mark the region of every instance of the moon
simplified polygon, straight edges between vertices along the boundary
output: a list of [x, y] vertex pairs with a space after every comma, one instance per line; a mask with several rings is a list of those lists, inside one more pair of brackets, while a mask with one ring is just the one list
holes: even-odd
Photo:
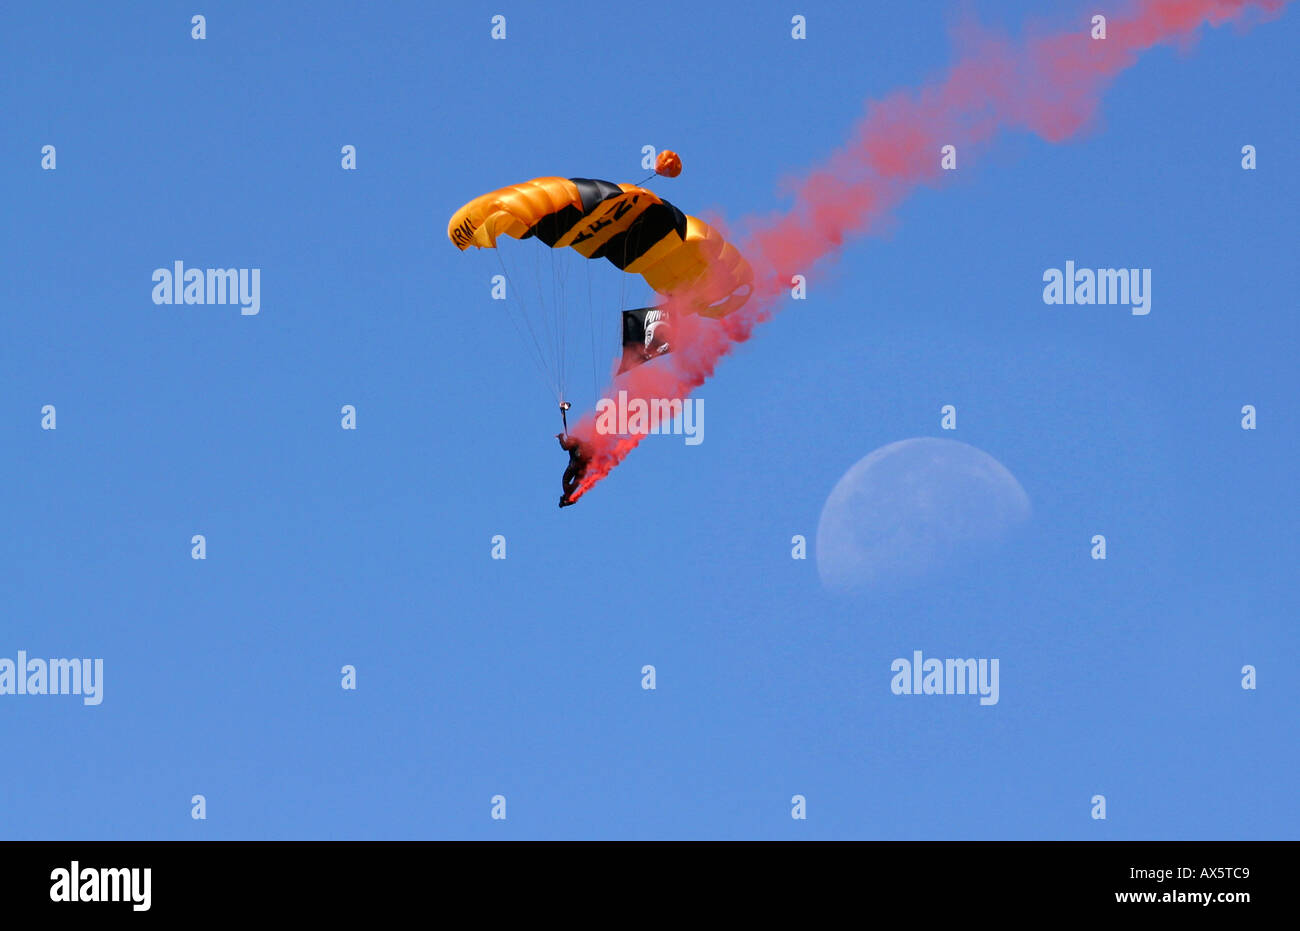
[[817, 567], [824, 586], [834, 592], [849, 592], [893, 586], [897, 582], [912, 581], [1000, 540], [1031, 516], [1029, 498], [1019, 483], [1001, 463], [980, 449], [954, 440], [920, 437], [895, 442], [873, 451], [850, 468], [835, 485], [822, 509], [816, 536]]

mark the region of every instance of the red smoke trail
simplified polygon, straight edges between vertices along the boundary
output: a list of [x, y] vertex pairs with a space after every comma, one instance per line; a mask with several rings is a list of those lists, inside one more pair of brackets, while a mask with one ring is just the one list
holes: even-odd
[[[787, 211], [748, 223], [748, 235], [737, 244], [759, 276], [755, 294], [743, 309], [718, 322], [673, 313], [673, 353], [619, 377], [606, 396], [626, 389], [629, 399], [685, 398], [711, 375], [720, 359], [774, 311], [794, 276], [838, 255], [848, 237], [868, 233], [891, 208], [920, 187], [940, 181], [939, 148], [950, 143], [963, 155], [1007, 129], [1025, 129], [1053, 143], [1068, 140], [1089, 123], [1110, 80], [1136, 62], [1140, 53], [1158, 44], [1189, 41], [1201, 27], [1276, 15], [1290, 0], [1139, 0], [1128, 14], [1107, 18], [1105, 39], [1091, 39], [1091, 12], [1081, 15], [1073, 30], [1016, 41], [968, 26], [957, 36], [970, 50], [939, 80], [871, 102], [847, 144], [794, 185], [794, 206]], [[598, 435], [590, 412], [573, 431], [594, 453], [587, 473], [573, 496], [575, 500], [606, 476], [640, 442], [641, 436]]]

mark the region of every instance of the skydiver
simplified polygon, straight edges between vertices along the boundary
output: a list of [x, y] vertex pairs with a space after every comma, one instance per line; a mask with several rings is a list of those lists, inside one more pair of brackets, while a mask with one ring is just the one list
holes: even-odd
[[568, 452], [570, 458], [562, 479], [564, 493], [560, 499], [558, 506], [562, 508], [576, 503], [570, 498], [585, 474], [590, 461], [590, 453], [584, 446], [578, 438], [561, 433], [556, 435], [562, 448]]

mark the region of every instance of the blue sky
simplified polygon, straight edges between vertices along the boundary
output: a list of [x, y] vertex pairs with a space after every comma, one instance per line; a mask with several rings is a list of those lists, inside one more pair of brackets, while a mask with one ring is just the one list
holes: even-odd
[[[687, 211], [738, 217], [783, 206], [779, 183], [840, 144], [867, 99], [925, 80], [949, 60], [947, 2], [845, 12], [839, 4], [803, 4], [810, 38], [789, 39], [790, 5], [669, 2], [626, 16], [602, 4], [39, 4], [14, 7], [2, 31], [5, 339], [0, 344], [0, 656], [103, 657], [105, 700], [0, 695], [0, 837], [21, 839], [574, 838], [1297, 838], [1297, 801], [1296, 372], [1297, 18], [1205, 34], [1191, 53], [1162, 47], [1114, 82], [1095, 127], [1067, 146], [1005, 136], [948, 185], [905, 202], [885, 236], [864, 238], [722, 365], [706, 388], [706, 442], [653, 437], [575, 508], [556, 509], [562, 464], [553, 403], [486, 281], [494, 266], [446, 241], [446, 220], [458, 205], [491, 188], [546, 174], [639, 181], [642, 145], [679, 150], [686, 170], [654, 188]], [[888, 594], [842, 599], [822, 592], [813, 560], [790, 559], [791, 536], [814, 536], [822, 504], [842, 473], [876, 447], [940, 432], [939, 407], [959, 407], [957, 438], [997, 457], [1028, 491], [1035, 517], [997, 560]], [[1043, 305], [1041, 274], [1066, 262], [1153, 268], [1153, 311]], [[1001, 659], [1001, 701], [891, 695], [889, 664], [913, 652]], [[152, 271], [174, 263], [262, 269], [261, 311], [152, 304]], [[1016, 31], [1028, 15], [1057, 24], [1092, 13], [1072, 4], [974, 3], [984, 22]], [[591, 275], [613, 315], [617, 272], [605, 265]], [[1089, 538], [1108, 536], [1107, 561], [1088, 559]], [[341, 405], [357, 405], [358, 430], [339, 429]], [[207, 40], [188, 37], [193, 12], [207, 14]], [[492, 14], [507, 15], [508, 40], [489, 39]], [[1240, 169], [1241, 145], [1258, 147], [1259, 170]], [[1257, 406], [1259, 430], [1241, 431], [1239, 409]], [[357, 146], [358, 171], [340, 170], [342, 145]], [[790, 819], [791, 795], [808, 797], [808, 820]], [[1259, 668], [1258, 690], [1239, 688], [1245, 663]], [[44, 144], [57, 145], [57, 171], [39, 169]], [[343, 664], [358, 668], [358, 690], [339, 688]], [[207, 797], [207, 821], [190, 819], [191, 795]], [[57, 431], [39, 429], [44, 404], [57, 406]], [[1108, 797], [1107, 821], [1088, 817], [1096, 793]], [[208, 559], [189, 558], [194, 533], [207, 536]], [[642, 665], [657, 666], [658, 689], [640, 689]], [[488, 817], [494, 794], [507, 796], [506, 821]], [[490, 559], [492, 535], [507, 537], [507, 559]]]

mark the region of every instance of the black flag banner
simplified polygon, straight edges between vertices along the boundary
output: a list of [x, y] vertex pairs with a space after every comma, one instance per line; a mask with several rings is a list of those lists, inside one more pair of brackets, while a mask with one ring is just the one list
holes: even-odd
[[668, 334], [668, 314], [660, 308], [649, 307], [623, 311], [623, 354], [618, 373], [622, 373], [669, 351]]

